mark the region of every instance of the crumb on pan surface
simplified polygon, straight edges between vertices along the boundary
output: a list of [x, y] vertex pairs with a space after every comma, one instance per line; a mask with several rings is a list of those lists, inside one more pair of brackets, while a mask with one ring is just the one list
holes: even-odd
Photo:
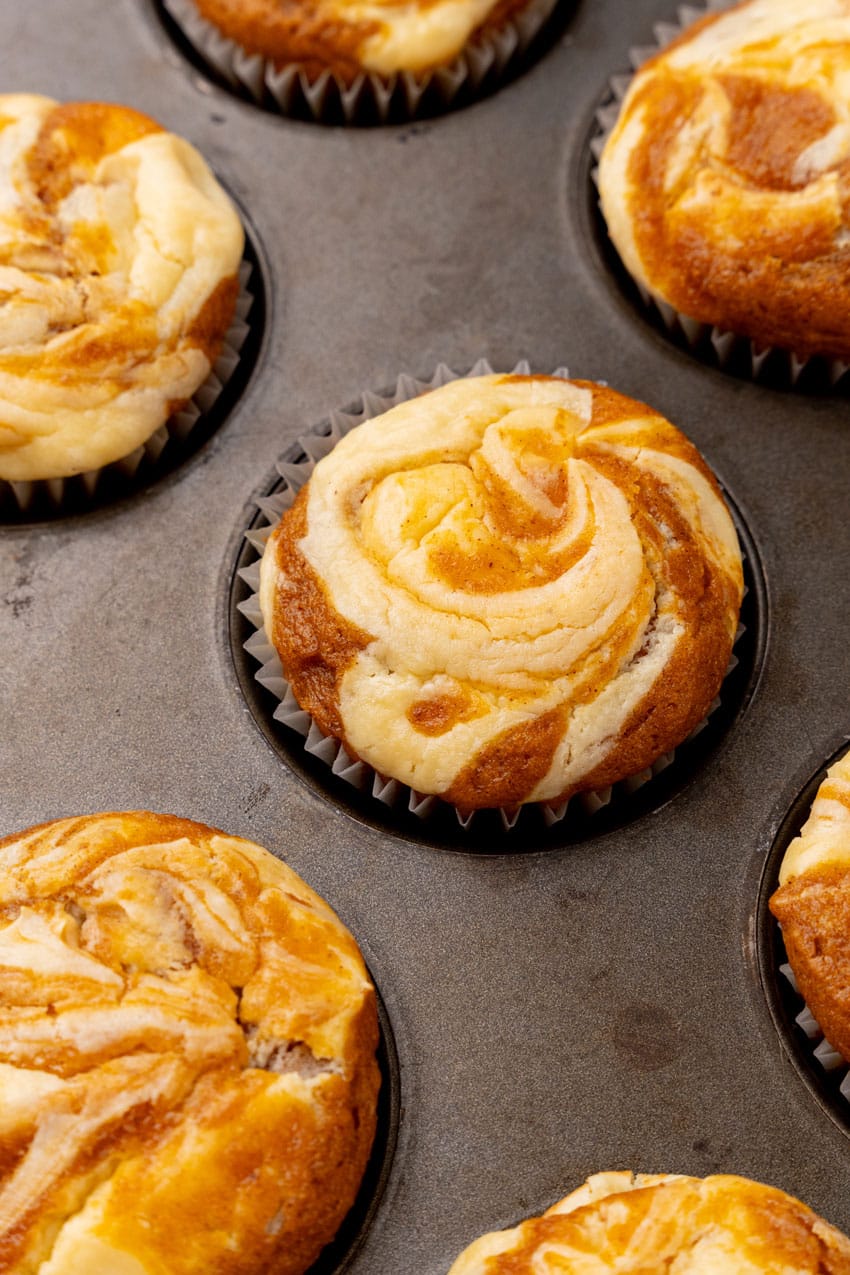
[[797, 838], [789, 844], [780, 869], [780, 886], [770, 900], [770, 909], [780, 923], [788, 958], [803, 998], [830, 1044], [850, 1063], [850, 875], [850, 753], [846, 754], [831, 767], [819, 788], [808, 819]]
[[606, 1272], [640, 1275], [650, 1271], [674, 1270], [679, 1275], [706, 1275], [721, 1271], [728, 1275], [753, 1275], [757, 1272], [792, 1275], [846, 1275], [850, 1270], [850, 1241], [799, 1201], [780, 1190], [727, 1174], [701, 1179], [676, 1175], [637, 1175], [627, 1172], [609, 1172], [592, 1175], [584, 1185], [537, 1218], [532, 1218], [510, 1230], [484, 1235], [465, 1250], [452, 1266], [449, 1275], [543, 1275], [569, 1271], [571, 1275], [602, 1275]]
[[599, 162], [600, 199], [609, 232], [627, 270], [651, 294], [688, 318], [752, 338], [760, 348], [781, 347], [805, 358], [816, 354], [850, 360], [850, 47], [850, 4], [843, 0], [749, 0], [729, 10], [703, 18], [637, 71]]
[[245, 3], [228, 0], [193, 0], [201, 16], [217, 27], [223, 34], [251, 54], [258, 54], [280, 67], [297, 62], [312, 79], [328, 68], [344, 83], [350, 83], [364, 71], [388, 77], [398, 71], [427, 71], [452, 61], [471, 37], [502, 24], [523, 8], [526, 0], [410, 0], [406, 4], [385, 0], [291, 0], [283, 5], [277, 0], [249, 0]]
[[600, 386], [548, 377], [488, 376], [460, 380], [404, 403], [352, 431], [321, 461], [269, 540], [260, 567], [260, 602], [267, 632], [300, 705], [353, 756], [422, 793], [437, 793], [462, 810], [561, 799], [638, 772], [680, 742], [706, 714], [727, 669], [741, 599], [743, 575], [736, 535], [715, 480], [691, 442], [652, 409]]
[[0, 840], [0, 910], [0, 1146], [2, 1150], [0, 1268], [28, 1275], [198, 1275], [214, 1270], [222, 1275], [302, 1275], [332, 1237], [356, 1195], [375, 1129], [377, 1023], [374, 992], [355, 942], [327, 905], [287, 867], [257, 845], [178, 817], [126, 811], [55, 821]]
[[96, 102], [59, 104], [43, 96], [0, 95], [0, 290], [0, 478], [13, 482], [68, 477], [120, 460], [151, 436], [202, 385], [217, 357], [235, 309], [244, 236], [237, 212], [197, 151], [147, 117], [126, 107]]

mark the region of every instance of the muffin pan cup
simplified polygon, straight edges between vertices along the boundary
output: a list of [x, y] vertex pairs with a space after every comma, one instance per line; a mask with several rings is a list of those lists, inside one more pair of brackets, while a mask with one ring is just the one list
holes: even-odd
[[[172, 811], [253, 839], [281, 856], [328, 902], [356, 937], [385, 1002], [398, 1054], [398, 1136], [381, 1195], [336, 1268], [347, 1275], [443, 1275], [474, 1237], [541, 1212], [597, 1170], [739, 1174], [783, 1188], [850, 1233], [850, 1135], [805, 1088], [772, 1016], [759, 956], [759, 883], [776, 831], [797, 794], [847, 732], [850, 422], [841, 396], [785, 392], [723, 373], [671, 343], [620, 293], [591, 222], [588, 137], [605, 84], [673, 5], [670, 0], [583, 0], [534, 66], [468, 108], [399, 128], [319, 128], [258, 109], [203, 74], [164, 30], [152, 0], [75, 0], [22, 5], [0, 0], [0, 22], [16, 86], [65, 99], [123, 101], [189, 137], [241, 204], [258, 253], [265, 296], [261, 349], [247, 387], [232, 399], [228, 419], [190, 459], [134, 495], [86, 514], [0, 528], [0, 773], [3, 791], [1, 836], [61, 815], [119, 807]], [[577, 804], [549, 829], [537, 812], [507, 832], [497, 812], [463, 830], [451, 810], [421, 819], [353, 789], [272, 717], [279, 701], [253, 677], [260, 664], [243, 649], [252, 627], [236, 605], [252, 592], [233, 570], [257, 557], [244, 532], [262, 519], [253, 500], [281, 483], [275, 459], [298, 463], [312, 426], [367, 387], [395, 386], [399, 369], [424, 382], [439, 364], [467, 370], [481, 354], [501, 369], [526, 356], [535, 372], [563, 366], [654, 406], [692, 438], [729, 493], [752, 573], [747, 623], [728, 682], [739, 711], [726, 717], [725, 701], [671, 765], [629, 798], [586, 816]]]
[[[635, 803], [632, 798], [670, 767], [674, 767], [668, 781], [675, 776], [676, 748], [663, 753], [649, 766], [601, 790], [589, 790], [561, 802], [534, 802], [519, 807], [463, 812], [434, 796], [413, 789], [376, 771], [367, 762], [351, 757], [339, 741], [322, 733], [312, 716], [301, 708], [285, 676], [277, 651], [267, 639], [257, 590], [259, 589], [259, 565], [265, 542], [317, 464], [351, 429], [401, 403], [459, 378], [457, 373], [442, 363], [428, 381], [401, 374], [393, 391], [382, 393], [364, 392], [359, 409], [332, 412], [327, 432], [314, 431], [297, 440], [303, 456], [299, 461], [285, 458], [277, 463], [278, 489], [255, 499], [261, 515], [244, 535], [257, 556], [249, 565], [237, 565], [236, 575], [251, 590], [250, 596], [235, 601], [236, 608], [250, 625], [252, 635], [240, 643], [251, 659], [259, 663], [255, 680], [278, 702], [266, 727], [299, 736], [304, 752], [328, 766], [332, 775], [384, 807], [390, 819], [398, 811], [426, 824], [451, 812], [456, 822], [462, 845], [464, 833], [470, 833], [466, 844], [473, 849], [473, 836], [484, 820], [503, 834], [527, 835], [531, 818], [558, 842], [558, 825], [565, 820], [582, 828], [593, 826], [593, 816], [606, 811], [606, 821], [628, 821], [633, 806], [636, 815], [647, 803]], [[693, 729], [681, 744], [692, 745], [724, 702], [734, 718], [741, 696], [724, 683], [705, 717]], [[745, 698], [757, 673], [758, 632], [745, 645], [748, 668], [743, 684]], [[726, 677], [739, 668], [737, 648], [748, 627], [740, 622]], [[764, 621], [759, 602], [761, 589], [741, 614], [754, 616], [756, 630]], [[480, 358], [465, 375], [468, 377], [490, 375], [495, 371], [486, 358]], [[512, 837], [507, 835], [503, 843], [483, 838], [489, 849], [512, 847]], [[530, 364], [523, 360], [510, 369], [510, 374], [530, 375]], [[754, 551], [744, 555], [748, 578], [752, 580]], [[569, 378], [569, 370], [560, 366], [551, 375]], [[665, 800], [670, 790], [659, 793], [659, 800]], [[643, 795], [653, 802], [653, 793]]]
[[451, 63], [423, 72], [400, 71], [388, 76], [366, 71], [345, 84], [330, 69], [313, 78], [299, 63], [279, 66], [257, 54], [250, 54], [202, 17], [192, 0], [158, 0], [172, 22], [202, 60], [231, 87], [260, 105], [284, 115], [326, 123], [398, 123], [465, 103], [479, 92], [493, 87], [517, 65], [552, 14], [558, 0], [530, 0], [524, 9], [498, 28], [477, 34]]

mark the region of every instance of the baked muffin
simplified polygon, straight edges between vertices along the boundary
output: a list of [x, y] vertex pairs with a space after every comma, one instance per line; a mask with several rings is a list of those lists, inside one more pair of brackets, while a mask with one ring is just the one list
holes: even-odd
[[244, 236], [236, 211], [196, 150], [129, 107], [97, 103], [58, 104], [43, 96], [0, 96], [0, 182], [4, 210], [0, 222], [0, 478], [12, 482], [69, 477], [121, 459], [147, 440], [205, 382], [234, 313]]
[[330, 909], [291, 870], [257, 845], [184, 819], [142, 812], [98, 814], [48, 823], [0, 841], [0, 1093], [3, 1269], [52, 1275], [90, 1275], [98, 1270], [133, 1275], [302, 1275], [333, 1234], [354, 1199], [372, 1142], [379, 1079], [375, 1056], [377, 1029], [374, 993], [355, 942]]
[[780, 923], [786, 950], [800, 992], [830, 1044], [850, 1063], [850, 753], [846, 754], [828, 770], [827, 775], [819, 788], [809, 818], [786, 852], [780, 869], [779, 888], [770, 899], [770, 909]]
[[850, 64], [850, 4], [843, 0], [748, 0], [732, 9], [703, 18], [637, 71], [602, 154], [598, 171], [601, 203], [610, 235], [629, 273], [647, 293], [689, 319], [750, 338], [758, 349], [780, 347], [804, 359], [816, 355], [850, 361], [850, 129], [846, 123]]
[[424, 73], [451, 63], [472, 39], [480, 39], [501, 28], [526, 7], [530, 0], [415, 0], [411, 3], [394, 3], [390, 0], [291, 0], [286, 5], [277, 0], [189, 0], [201, 17], [248, 54], [259, 55], [277, 68], [296, 63], [311, 80], [328, 71], [342, 84], [350, 86], [359, 75], [370, 73], [387, 78], [401, 71]]
[[615, 1271], [620, 1275], [672, 1270], [678, 1275], [697, 1275], [721, 1271], [726, 1275], [791, 1272], [795, 1275], [850, 1275], [850, 1240], [796, 1199], [779, 1190], [735, 1176], [719, 1175], [701, 1179], [676, 1175], [636, 1175], [626, 1172], [609, 1172], [592, 1175], [583, 1186], [549, 1209], [542, 1217], [529, 1219], [513, 1229], [483, 1236], [460, 1255], [448, 1275], [546, 1275], [569, 1271], [571, 1275], [598, 1275]]
[[549, 377], [495, 375], [458, 380], [397, 406], [351, 431], [319, 464], [267, 542], [260, 567], [259, 601], [267, 633], [299, 704], [324, 732], [379, 773], [467, 810], [566, 800], [574, 792], [598, 789], [641, 771], [684, 739], [705, 716], [727, 669], [742, 593], [741, 561], [734, 529], [715, 480], [692, 444], [652, 409], [598, 385]]

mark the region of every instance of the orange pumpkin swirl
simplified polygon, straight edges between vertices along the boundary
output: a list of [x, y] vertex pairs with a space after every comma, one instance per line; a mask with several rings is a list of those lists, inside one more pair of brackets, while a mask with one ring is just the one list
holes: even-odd
[[375, 1129], [377, 1028], [374, 994], [355, 942], [328, 907], [291, 870], [254, 844], [177, 817], [131, 812], [58, 820], [0, 841], [0, 1271], [44, 1275], [250, 1275], [302, 1275], [333, 1234], [354, 1199]]
[[161, 129], [153, 120], [125, 107], [99, 103], [58, 104], [41, 96], [0, 95], [0, 477], [9, 481], [60, 478], [95, 469], [124, 457], [149, 438], [202, 385], [218, 355], [235, 308], [244, 235], [236, 211], [198, 153], [187, 142]]
[[828, 1040], [850, 1064], [850, 863], [850, 752], [833, 765], [818, 790], [808, 820], [786, 851], [780, 871], [780, 886], [770, 900], [770, 908], [782, 926], [783, 940], [800, 992]]
[[354, 756], [423, 793], [437, 793], [463, 809], [560, 799], [638, 772], [682, 740], [704, 716], [722, 681], [734, 638], [742, 590], [741, 562], [734, 529], [710, 471], [685, 436], [649, 408], [596, 385], [542, 377], [491, 376], [461, 380], [405, 403], [349, 433], [319, 465], [269, 540], [261, 563], [260, 600], [267, 631], [300, 704]]
[[640, 69], [631, 85], [600, 161], [599, 190], [610, 235], [629, 273], [654, 296], [687, 317], [753, 338], [758, 347], [779, 346], [805, 357], [816, 354], [850, 360], [850, 4], [847, 0], [751, 0], [701, 20]]
[[798, 1200], [780, 1190], [736, 1176], [718, 1175], [702, 1179], [673, 1175], [635, 1175], [625, 1172], [609, 1172], [592, 1175], [585, 1184], [537, 1218], [530, 1219], [510, 1230], [488, 1234], [473, 1243], [454, 1263], [448, 1275], [614, 1275], [646, 1275], [650, 1272], [675, 1271], [677, 1275], [757, 1275], [758, 1271], [776, 1275], [850, 1275], [850, 1241]]

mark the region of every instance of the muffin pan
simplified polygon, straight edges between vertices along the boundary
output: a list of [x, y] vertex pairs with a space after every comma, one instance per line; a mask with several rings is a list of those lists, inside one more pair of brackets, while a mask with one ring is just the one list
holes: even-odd
[[[598, 1168], [741, 1173], [791, 1192], [850, 1232], [850, 1140], [801, 1083], [771, 1015], [773, 975], [759, 956], [759, 888], [768, 851], [795, 796], [847, 732], [846, 564], [849, 553], [850, 412], [841, 393], [782, 389], [727, 375], [669, 341], [621, 293], [596, 226], [588, 144], [608, 81], [674, 8], [663, 0], [585, 0], [572, 9], [557, 40], [511, 84], [469, 107], [400, 128], [335, 129], [281, 119], [216, 87], [172, 44], [148, 0], [78, 0], [71, 25], [62, 0], [24, 7], [0, 0], [4, 40], [15, 89], [127, 102], [196, 143], [246, 211], [262, 264], [267, 303], [256, 367], [219, 428], [191, 460], [127, 498], [87, 513], [2, 529], [0, 544], [2, 835], [66, 813], [138, 806], [177, 812], [255, 839], [284, 858], [333, 905], [358, 939], [383, 996], [398, 1053], [399, 1133], [382, 1194], [340, 1267], [354, 1275], [442, 1275], [472, 1237], [547, 1207]], [[400, 370], [427, 379], [440, 362], [464, 370], [484, 354], [495, 367], [568, 368], [654, 405], [693, 439], [729, 490], [751, 542], [762, 669], [748, 704], [670, 802], [592, 837], [520, 836], [452, 854], [442, 839], [344, 809], [340, 795], [311, 791], [256, 731], [231, 648], [235, 564], [276, 460], [337, 406], [394, 383]]]

